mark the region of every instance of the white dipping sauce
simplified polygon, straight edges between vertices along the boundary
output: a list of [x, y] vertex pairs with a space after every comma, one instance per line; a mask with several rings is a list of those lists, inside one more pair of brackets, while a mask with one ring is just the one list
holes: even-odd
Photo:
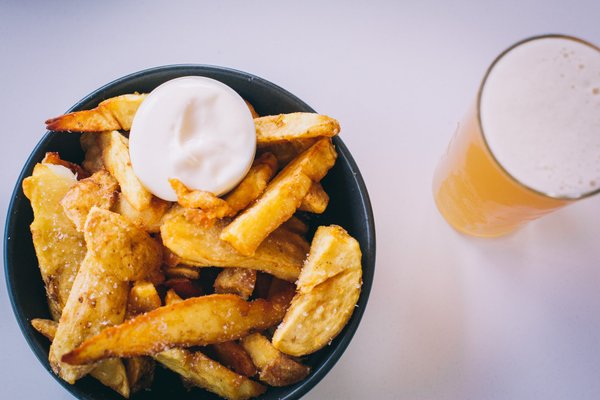
[[129, 150], [133, 170], [146, 189], [158, 197], [168, 201], [176, 201], [177, 197], [169, 183], [168, 178], [177, 178], [190, 188], [211, 192], [219, 196], [234, 188], [247, 173], [253, 161], [256, 147], [256, 133], [252, 116], [244, 100], [230, 87], [218, 81], [205, 77], [189, 76], [171, 80], [155, 88], [139, 107], [134, 118], [129, 137]]

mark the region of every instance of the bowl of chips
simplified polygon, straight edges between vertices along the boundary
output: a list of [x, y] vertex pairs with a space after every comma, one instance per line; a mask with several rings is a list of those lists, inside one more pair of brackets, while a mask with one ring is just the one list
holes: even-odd
[[[5, 231], [5, 270], [10, 298], [20, 328], [35, 355], [61, 385], [79, 399], [158, 399], [168, 395], [180, 398], [223, 398], [299, 399], [324, 377], [345, 351], [362, 318], [371, 288], [375, 262], [375, 235], [373, 215], [366, 186], [348, 149], [338, 136], [340, 125], [335, 119], [319, 114], [293, 94], [261, 78], [240, 71], [205, 65], [171, 65], [140, 71], [111, 82], [82, 99], [64, 115], [47, 121], [49, 128], [24, 165], [11, 199]], [[127, 131], [144, 96], [162, 83], [182, 76], [206, 76], [232, 87], [251, 106], [257, 131], [257, 156], [248, 176], [255, 190], [237, 188], [222, 198], [211, 197], [182, 185], [175, 187], [179, 201], [171, 204], [146, 194], [129, 169]]]

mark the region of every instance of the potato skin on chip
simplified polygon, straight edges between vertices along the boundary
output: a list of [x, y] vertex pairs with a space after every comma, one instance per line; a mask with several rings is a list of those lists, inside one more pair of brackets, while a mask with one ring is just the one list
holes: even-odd
[[319, 350], [337, 336], [351, 317], [359, 297], [362, 281], [361, 252], [358, 242], [346, 233], [344, 229], [336, 225], [327, 227], [319, 227], [312, 242], [310, 252], [298, 282], [297, 292], [282, 322], [274, 333], [272, 341], [274, 347], [283, 352], [295, 356], [303, 356]]
[[328, 116], [314, 113], [298, 112], [294, 113], [283, 114], [260, 117], [254, 119], [257, 136], [257, 143], [261, 144], [313, 138], [318, 137], [331, 137], [337, 135], [340, 131], [340, 126], [338, 121]]

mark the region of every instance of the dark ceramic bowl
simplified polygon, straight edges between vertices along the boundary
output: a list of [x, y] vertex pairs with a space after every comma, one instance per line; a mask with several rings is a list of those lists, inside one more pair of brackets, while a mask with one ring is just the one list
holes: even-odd
[[[8, 290], [15, 315], [25, 338], [38, 359], [57, 380], [62, 385], [77, 398], [93, 400], [106, 399], [116, 400], [121, 398], [118, 394], [89, 377], [82, 378], [74, 385], [70, 385], [58, 378], [51, 372], [48, 362], [49, 341], [30, 326], [31, 318], [50, 318], [29, 228], [33, 218], [31, 207], [21, 188], [22, 180], [31, 174], [35, 164], [41, 161], [46, 151], [58, 151], [63, 159], [78, 162], [82, 161], [83, 153], [80, 147], [78, 134], [55, 133], [49, 132], [40, 141], [25, 164], [16, 184], [9, 207], [5, 231], [4, 258]], [[358, 326], [366, 306], [373, 279], [375, 260], [375, 237], [374, 220], [367, 190], [357, 166], [340, 138], [333, 139], [339, 155], [335, 165], [322, 182], [325, 189], [330, 196], [330, 205], [325, 213], [310, 220], [311, 234], [317, 226], [335, 223], [343, 227], [359, 241], [363, 254], [363, 285], [357, 308], [348, 324], [332, 343], [304, 360], [313, 369], [308, 378], [294, 385], [282, 388], [270, 388], [260, 399], [298, 399], [316, 385], [335, 364], [347, 347]], [[287, 91], [265, 80], [247, 73], [218, 67], [197, 65], [173, 65], [144, 70], [119, 79], [95, 91], [76, 104], [69, 111], [94, 108], [101, 101], [114, 96], [135, 92], [149, 92], [163, 82], [182, 76], [192, 75], [207, 76], [225, 83], [234, 89], [252, 104], [260, 115], [264, 115], [302, 111], [314, 112], [311, 107]], [[134, 394], [131, 399], [217, 399], [214, 395], [199, 389], [188, 392], [180, 383], [178, 376], [162, 368], [157, 368], [153, 389]]]

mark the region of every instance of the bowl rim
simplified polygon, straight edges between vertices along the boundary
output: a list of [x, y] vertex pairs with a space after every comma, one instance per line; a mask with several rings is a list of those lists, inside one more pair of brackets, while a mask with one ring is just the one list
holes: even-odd
[[[339, 341], [335, 349], [314, 368], [309, 377], [302, 381], [298, 387], [288, 392], [282, 399], [290, 400], [299, 399], [318, 384], [340, 359], [356, 332], [364, 314], [374, 279], [376, 251], [376, 234], [373, 210], [366, 185], [355, 161], [342, 140], [337, 136], [333, 138], [335, 146], [340, 148], [357, 185], [359, 196], [362, 201], [362, 211], [366, 218], [364, 227], [366, 231], [366, 248], [362, 250], [364, 259], [363, 270], [363, 282], [359, 301], [362, 305], [356, 308], [344, 329], [346, 333], [338, 335]], [[28, 318], [16, 302], [12, 281], [12, 274], [9, 267], [9, 255], [12, 251], [10, 234], [14, 231], [16, 222], [13, 212], [22, 184], [40, 151], [56, 132], [46, 131], [26, 160], [19, 174], [8, 205], [4, 231], [3, 250], [4, 271], [8, 295], [15, 318], [28, 345], [42, 365], [58, 383], [74, 396], [88, 400], [95, 399], [55, 375], [49, 366], [46, 352], [37, 345]], [[207, 64], [170, 64], [140, 70], [113, 80], [88, 94], [68, 109], [65, 113], [80, 110], [91, 101], [102, 97], [102, 93], [132, 79], [139, 79], [151, 74], [169, 71], [195, 70], [199, 72], [222, 74], [236, 78], [244, 78], [250, 81], [256, 81], [272, 90], [279, 92], [295, 102], [298, 107], [315, 112], [313, 108], [289, 91], [265, 79], [241, 70]], [[366, 274], [368, 279], [364, 279]]]

